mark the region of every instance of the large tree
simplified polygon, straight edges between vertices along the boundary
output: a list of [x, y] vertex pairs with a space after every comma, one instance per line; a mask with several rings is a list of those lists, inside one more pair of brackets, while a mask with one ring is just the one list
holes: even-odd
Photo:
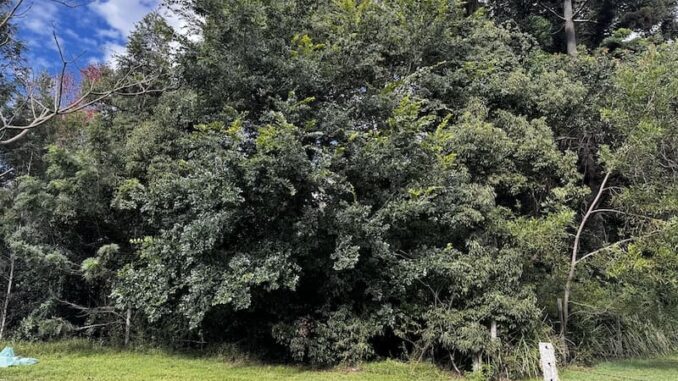
[[654, 35], [664, 39], [675, 38], [677, 31], [676, 13], [678, 5], [675, 0], [551, 0], [537, 1], [511, 0], [490, 0], [487, 4], [490, 14], [500, 22], [511, 21], [517, 23], [522, 29], [533, 35], [547, 48], [566, 52], [570, 55], [576, 55], [578, 42], [591, 49], [601, 46], [607, 38], [612, 37], [615, 30], [623, 28], [647, 35]]
[[[670, 44], [656, 49], [646, 40], [637, 41], [640, 53], [582, 55], [577, 59], [542, 51], [532, 37], [509, 24], [498, 26], [484, 15], [447, 0], [329, 1], [182, 0], [202, 38], [180, 39], [155, 14], [148, 17], [133, 35], [119, 69], [137, 68], [142, 74], [162, 67], [161, 85], [172, 91], [106, 99], [94, 109], [57, 118], [33, 142], [34, 158], [17, 160], [22, 176], [5, 184], [0, 193], [1, 247], [16, 280], [5, 315], [9, 332], [24, 338], [56, 337], [66, 331], [124, 341], [144, 340], [175, 345], [230, 342], [263, 355], [318, 364], [351, 363], [381, 355], [429, 357], [460, 369], [491, 369], [497, 374], [534, 374], [535, 343], [565, 333], [570, 353], [620, 355], [667, 350], [675, 344], [670, 317], [675, 309], [675, 112], [674, 49]], [[555, 300], [568, 294], [560, 318]]]

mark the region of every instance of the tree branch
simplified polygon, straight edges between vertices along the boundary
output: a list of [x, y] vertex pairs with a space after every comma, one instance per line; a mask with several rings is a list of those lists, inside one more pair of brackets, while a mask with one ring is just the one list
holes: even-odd
[[6, 26], [9, 22], [12, 17], [14, 17], [19, 8], [23, 2], [25, 0], [19, 0], [14, 4], [16, 5], [12, 6], [10, 10], [0, 23], [0, 28], [2, 28]]
[[633, 238], [624, 239], [611, 244], [596, 250], [585, 255], [580, 258], [576, 261], [576, 265], [577, 264], [592, 256], [604, 251], [608, 250], [623, 244], [626, 243], [631, 242], [637, 239], [632, 237]]
[[537, 4], [554, 15], [560, 19], [564, 21], [565, 19], [564, 17], [557, 12], [551, 8], [543, 4], [542, 2], [538, 1]]
[[573, 17], [575, 17], [585, 9], [586, 5], [587, 5], [589, 0], [585, 0], [580, 6], [578, 9], [573, 12]]
[[6, 170], [5, 172], [1, 173], [0, 174], [0, 179], [12, 172], [14, 171], [13, 167], [12, 169]]
[[576, 19], [572, 20], [575, 22], [586, 23], [591, 23], [598, 24], [598, 22], [594, 20], [588, 19]]
[[94, 328], [103, 327], [117, 324], [121, 324], [120, 322], [116, 321], [112, 322], [106, 323], [93, 324], [81, 327], [74, 328], [75, 331], [80, 331], [89, 329]]
[[600, 213], [611, 213], [622, 214], [626, 215], [640, 218], [650, 220], [656, 220], [655, 218], [647, 216], [631, 213], [615, 209], [596, 209], [592, 211], [591, 210], [591, 214]]
[[[14, 94], [13, 98], [5, 102], [5, 106], [9, 105], [11, 115], [4, 115], [0, 107], [0, 145], [7, 145], [18, 141], [27, 135], [29, 130], [45, 124], [59, 115], [63, 115], [78, 112], [103, 100], [108, 97], [117, 95], [122, 96], [137, 96], [150, 93], [160, 93], [168, 90], [168, 88], [154, 88], [154, 84], [159, 80], [161, 74], [140, 75], [135, 72], [140, 66], [133, 67], [118, 79], [108, 90], [95, 90], [97, 79], [91, 80], [87, 90], [83, 89], [78, 99], [65, 106], [64, 94], [69, 64], [73, 63], [77, 58], [67, 60], [60, 42], [55, 31], [52, 32], [53, 37], [61, 64], [58, 77], [54, 80], [52, 105], [48, 107], [39, 100], [40, 94], [35, 95], [35, 88], [29, 83], [24, 85], [26, 91]], [[24, 0], [16, 0], [9, 8], [0, 22], [0, 28], [5, 27], [13, 17], [17, 17]], [[48, 0], [73, 9], [90, 1], [81, 3], [68, 0]], [[3, 45], [9, 43], [11, 37], [7, 36], [1, 44]], [[14, 121], [21, 120], [20, 124]]]
[[64, 300], [56, 299], [59, 302], [70, 307], [79, 311], [84, 315], [110, 314], [122, 318], [123, 316], [115, 310], [115, 308], [111, 306], [97, 307], [87, 307], [83, 306], [70, 302]]
[[658, 229], [642, 236], [636, 237], [632, 237], [625, 239], [623, 239], [603, 247], [587, 254], [578, 259], [577, 262], [578, 263], [586, 259], [599, 253], [613, 248], [620, 245], [650, 237], [661, 232], [663, 229]]
[[[54, 94], [53, 107], [46, 107], [33, 92], [30, 86], [27, 95], [28, 99], [16, 109], [14, 114], [7, 119], [0, 109], [0, 145], [6, 145], [17, 141], [27, 134], [28, 130], [41, 126], [59, 115], [71, 114], [82, 110], [109, 97], [118, 95], [127, 97], [153, 93], [161, 93], [167, 91], [170, 87], [152, 88], [153, 84], [159, 79], [159, 75], [146, 76], [136, 79], [131, 76], [140, 66], [133, 67], [114, 83], [112, 87], [104, 91], [95, 91], [95, 82], [91, 83], [88, 89], [76, 100], [68, 105], [63, 105], [64, 90], [67, 68], [71, 61], [66, 60], [55, 33], [54, 36], [62, 63], [61, 69], [57, 79]], [[24, 124], [16, 124], [12, 122], [24, 108], [28, 108], [33, 118]], [[4, 135], [9, 131], [21, 131], [16, 135], [6, 139]]]
[[564, 338], [567, 332], [567, 326], [569, 315], [569, 298], [573, 280], [575, 276], [578, 259], [579, 246], [582, 233], [588, 220], [599, 203], [606, 188], [607, 183], [612, 172], [607, 172], [599, 187], [598, 192], [581, 221], [576, 233], [570, 260], [570, 266], [564, 289], [562, 308], [563, 311], [561, 325], [560, 336]]

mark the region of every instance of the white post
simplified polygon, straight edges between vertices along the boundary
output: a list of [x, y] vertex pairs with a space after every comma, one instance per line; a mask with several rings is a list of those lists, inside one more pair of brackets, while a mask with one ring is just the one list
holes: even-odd
[[543, 375], [543, 381], [559, 381], [558, 373], [557, 371], [555, 353], [553, 345], [551, 343], [541, 342], [539, 344], [540, 357], [540, 361]]

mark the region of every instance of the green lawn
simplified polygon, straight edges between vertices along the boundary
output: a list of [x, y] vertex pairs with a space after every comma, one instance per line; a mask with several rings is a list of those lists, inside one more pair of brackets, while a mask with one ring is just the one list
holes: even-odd
[[13, 344], [16, 354], [20, 356], [39, 358], [40, 363], [31, 366], [0, 369], [0, 381], [30, 380], [79, 381], [167, 380], [176, 381], [198, 380], [203, 381], [258, 381], [279, 380], [320, 381], [329, 380], [348, 381], [451, 380], [450, 373], [441, 371], [429, 364], [410, 364], [394, 361], [388, 361], [366, 364], [358, 370], [339, 369], [328, 371], [315, 371], [293, 366], [249, 364], [228, 362], [216, 357], [195, 357], [169, 353], [157, 350], [127, 351], [95, 346], [85, 342], [65, 342], [52, 344], [39, 344], [17, 343]]
[[[312, 370], [292, 366], [266, 365], [242, 362], [229, 362], [217, 357], [195, 357], [154, 350], [127, 351], [96, 346], [86, 342], [71, 341], [51, 344], [39, 344], [13, 343], [17, 355], [37, 357], [41, 362], [33, 366], [0, 369], [0, 381], [31, 380], [105, 381], [132, 380], [233, 380], [252, 381], [283, 380], [316, 381], [348, 381], [451, 380], [455, 379], [450, 372], [441, 371], [429, 364], [410, 364], [394, 361], [384, 361], [363, 365], [359, 370], [337, 369], [324, 371]], [[562, 381], [678, 381], [678, 356], [649, 360], [628, 360], [601, 364], [593, 368], [575, 368], [562, 372]]]
[[627, 360], [601, 363], [593, 368], [573, 368], [563, 372], [562, 379], [565, 381], [678, 381], [678, 355], [656, 359], [638, 360]]

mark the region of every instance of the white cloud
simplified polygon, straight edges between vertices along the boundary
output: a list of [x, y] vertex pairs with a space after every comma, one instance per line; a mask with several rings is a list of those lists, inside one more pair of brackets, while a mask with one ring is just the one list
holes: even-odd
[[125, 53], [125, 46], [115, 43], [108, 42], [103, 45], [103, 62], [112, 66], [115, 67], [117, 63], [115, 58]]
[[[24, 42], [27, 46], [33, 50], [39, 51], [43, 51], [48, 49], [56, 53], [59, 51], [53, 35], [50, 28], [45, 34], [40, 36], [27, 39]], [[64, 40], [61, 36], [57, 34], [57, 39], [64, 53], [67, 53], [67, 49], [66, 44]]]
[[109, 39], [118, 39], [122, 37], [121, 33], [118, 31], [114, 29], [100, 29], [96, 31], [96, 33], [97, 37]]
[[[158, 4], [158, 0], [99, 0], [89, 5], [92, 10], [106, 20], [109, 25], [123, 37], [127, 38], [137, 22], [138, 22], [147, 14], [156, 8]], [[110, 33], [105, 31], [101, 33]]]
[[99, 45], [99, 42], [91, 38], [83, 37], [79, 37], [78, 41], [86, 45], [88, 45], [92, 47], [94, 47]]
[[53, 67], [53, 63], [42, 57], [37, 56], [33, 56], [29, 58], [29, 62], [31, 63], [32, 67], [38, 69], [38, 71], [47, 70]]
[[63, 30], [63, 34], [64, 34], [70, 38], [73, 39], [77, 40], [80, 38], [78, 34], [76, 32], [69, 28], [67, 28]]
[[58, 12], [59, 10], [56, 4], [51, 2], [36, 2], [31, 5], [30, 9], [24, 9], [25, 13], [20, 19], [20, 24], [30, 31], [38, 35], [45, 36], [49, 36], [56, 27], [55, 25], [58, 20]]
[[[64, 28], [61, 22], [60, 8], [57, 2], [43, 1], [35, 1], [25, 8], [19, 18], [20, 27], [30, 32], [24, 42], [35, 51], [48, 49], [54, 52], [58, 52], [58, 47], [54, 39], [54, 33], [64, 53], [68, 56], [69, 51], [69, 47], [63, 37], [66, 36], [75, 41], [83, 40], [78, 37], [76, 32], [69, 28]], [[40, 62], [38, 66], [47, 66]], [[92, 42], [92, 40], [86, 42]]]
[[68, 28], [66, 28], [59, 32], [59, 33], [64, 36], [68, 37], [68, 41], [76, 43], [79, 46], [85, 45], [91, 47], [95, 47], [99, 45], [98, 41], [92, 38], [87, 37], [83, 37], [75, 31]]
[[202, 37], [199, 31], [195, 27], [197, 22], [202, 22], [202, 19], [200, 18], [191, 11], [186, 11], [180, 12], [176, 9], [164, 3], [160, 8], [159, 13], [166, 21], [177, 33], [186, 37], [190, 40], [194, 42], [200, 41]]

